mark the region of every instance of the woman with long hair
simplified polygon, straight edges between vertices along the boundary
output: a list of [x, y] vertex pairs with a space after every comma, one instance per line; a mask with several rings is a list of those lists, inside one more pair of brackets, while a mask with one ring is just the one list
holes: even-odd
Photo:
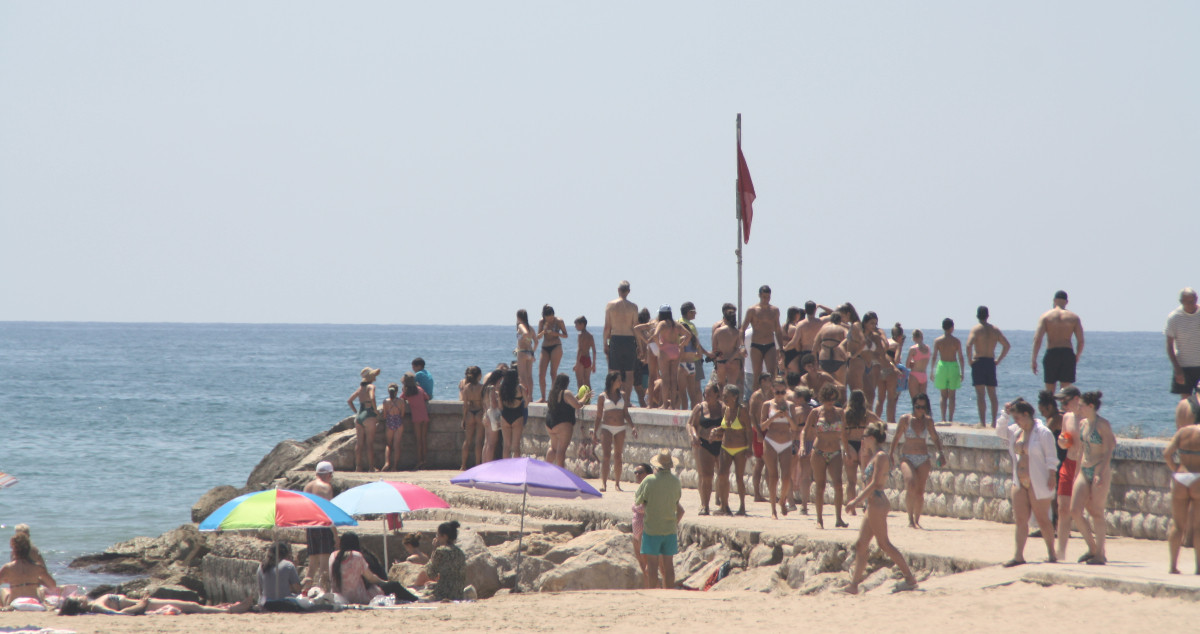
[[[842, 519], [843, 492], [842, 487], [843, 456], [849, 451], [844, 423], [845, 411], [835, 405], [840, 391], [831, 384], [825, 383], [818, 393], [820, 405], [812, 410], [806, 423], [801, 457], [811, 459], [814, 479], [816, 486], [815, 501], [818, 527], [824, 528], [823, 519], [824, 497], [827, 479], [832, 479], [835, 501], [836, 527], [849, 527]], [[813, 442], [810, 450], [808, 442]]]
[[912, 401], [912, 413], [902, 416], [898, 422], [895, 436], [892, 441], [890, 452], [894, 458], [901, 437], [904, 443], [900, 448], [900, 467], [905, 481], [906, 497], [906, 507], [910, 528], [921, 528], [919, 522], [923, 511], [925, 487], [933, 464], [928, 453], [928, 441], [932, 440], [937, 448], [939, 466], [945, 462], [944, 448], [935, 427], [931, 412], [931, 404], [927, 394], [918, 394]]
[[904, 370], [899, 364], [898, 358], [905, 339], [904, 330], [900, 323], [896, 323], [891, 330], [891, 336], [887, 341], [886, 353], [887, 361], [880, 365], [881, 372], [877, 386], [878, 392], [875, 405], [875, 414], [882, 419], [886, 411], [886, 421], [894, 423], [899, 395], [898, 391], [904, 379]]
[[733, 384], [724, 386], [722, 394], [722, 402], [724, 409], [720, 430], [721, 450], [719, 458], [719, 469], [717, 483], [717, 497], [720, 507], [716, 515], [732, 515], [729, 504], [731, 467], [734, 472], [739, 498], [739, 509], [736, 514], [740, 516], [746, 516], [745, 503], [746, 492], [745, 481], [746, 461], [752, 452], [753, 436], [751, 418], [742, 406], [741, 390]]
[[872, 351], [868, 349], [862, 321], [853, 305], [848, 302], [838, 307], [838, 312], [841, 316], [841, 322], [846, 328], [846, 337], [842, 344], [847, 355], [845, 381], [849, 390], [863, 390], [872, 355]]
[[483, 446], [483, 451], [479, 461], [480, 464], [494, 460], [499, 443], [501, 431], [501, 412], [502, 408], [499, 396], [499, 386], [508, 369], [508, 364], [500, 363], [495, 370], [489, 373], [483, 382], [484, 392], [484, 401], [487, 408], [485, 414], [486, 427]]
[[520, 384], [519, 371], [514, 369], [510, 369], [505, 372], [499, 388], [499, 395], [501, 407], [501, 432], [503, 440], [502, 458], [514, 458], [520, 456], [523, 431], [527, 416], [527, 393], [524, 386]]
[[407, 404], [415, 434], [417, 454], [417, 469], [424, 469], [428, 450], [428, 432], [431, 419], [428, 410], [427, 404], [430, 399], [424, 388], [420, 387], [413, 372], [407, 372], [402, 377], [402, 392], [400, 396]]
[[426, 567], [418, 576], [417, 585], [426, 585], [433, 581], [429, 596], [434, 600], [443, 601], [459, 601], [463, 599], [463, 591], [466, 586], [466, 555], [456, 544], [460, 522], [453, 520], [439, 524], [435, 538], [435, 548]]
[[291, 560], [292, 556], [291, 546], [288, 542], [280, 540], [274, 542], [269, 546], [256, 574], [259, 591], [258, 605], [264, 612], [279, 611], [296, 611], [299, 606], [290, 600], [301, 592], [302, 587], [301, 580], [294, 564]]
[[[800, 458], [803, 453], [811, 453], [813, 446], [812, 441], [805, 441], [805, 432], [808, 418], [812, 411], [815, 402], [813, 391], [807, 387], [798, 387], [793, 390], [793, 402], [796, 410], [797, 430], [797, 437], [792, 450], [794, 456], [792, 474], [792, 501], [800, 504], [800, 511], [802, 515], [808, 515], [808, 505], [813, 479], [812, 460]], [[811, 359], [811, 354], [806, 352], [805, 356]], [[801, 451], [806, 447], [808, 451]], [[794, 503], [791, 508], [796, 508]]]
[[677, 407], [680, 402], [679, 360], [681, 352], [681, 342], [684, 337], [685, 331], [674, 319], [670, 305], [665, 304], [660, 307], [653, 337], [658, 349], [658, 366], [659, 374], [663, 381], [663, 392], [664, 408], [669, 410]]
[[874, 409], [876, 393], [880, 382], [884, 381], [884, 377], [894, 374], [896, 370], [895, 364], [887, 354], [889, 347], [889, 339], [878, 326], [879, 318], [873, 310], [864, 315], [861, 327], [865, 340], [865, 357], [868, 363], [864, 379], [863, 390], [868, 411]]
[[782, 379], [776, 378], [773, 383], [773, 391], [774, 399], [763, 404], [759, 420], [764, 444], [763, 459], [766, 465], [772, 519], [778, 519], [777, 506], [786, 516], [791, 491], [792, 451], [798, 428], [795, 408], [787, 398], [788, 390], [786, 382]]
[[[374, 382], [380, 373], [381, 369], [374, 369], [367, 367], [360, 372], [361, 381], [359, 386], [346, 401], [355, 415], [356, 445], [355, 443], [355, 471], [375, 471], [374, 462], [374, 440], [377, 428], [378, 417]], [[357, 400], [359, 407], [354, 406]]]
[[796, 335], [799, 329], [800, 321], [806, 314], [800, 307], [792, 306], [786, 310], [786, 322], [783, 328], [785, 334], [784, 341], [786, 342], [783, 348], [784, 372], [794, 372], [798, 374], [801, 372], [800, 363], [801, 352], [800, 347], [800, 340]]
[[388, 385], [388, 398], [383, 401], [382, 413], [386, 427], [385, 471], [399, 471], [399, 467], [404, 418], [406, 410], [405, 401], [399, 397], [399, 387], [395, 382]]
[[601, 469], [601, 493], [607, 490], [610, 459], [613, 465], [612, 474], [616, 490], [621, 491], [620, 485], [623, 466], [623, 454], [626, 430], [631, 429], [636, 439], [637, 431], [629, 412], [629, 403], [623, 398], [622, 385], [622, 373], [614, 370], [609, 372], [606, 376], [604, 392], [599, 396], [597, 403], [596, 423], [593, 428], [592, 438], [593, 442], [600, 442], [602, 448]]
[[895, 590], [914, 590], [917, 586], [917, 582], [910, 568], [899, 551], [891, 543], [888, 536], [887, 518], [890, 506], [884, 491], [892, 464], [890, 454], [882, 448], [886, 445], [887, 427], [881, 422], [877, 421], [870, 424], [863, 438], [863, 457], [864, 469], [863, 490], [846, 505], [847, 511], [864, 502], [864, 515], [856, 548], [855, 565], [850, 585], [844, 591], [850, 594], [857, 594], [868, 564], [870, 541], [874, 539], [878, 547], [896, 564], [905, 580], [896, 586]]
[[516, 314], [517, 345], [514, 351], [520, 384], [524, 389], [527, 396], [532, 394], [532, 368], [538, 336], [529, 323], [527, 311], [523, 309], [519, 309]]
[[693, 451], [698, 477], [697, 488], [701, 503], [699, 514], [705, 516], [710, 515], [710, 504], [717, 462], [721, 451], [720, 434], [713, 434], [721, 425], [724, 408], [721, 402], [721, 386], [715, 381], [708, 384], [704, 390], [702, 402], [698, 403], [692, 410], [687, 429]]
[[537, 335], [542, 342], [539, 364], [539, 383], [541, 398], [540, 402], [546, 402], [546, 372], [549, 367], [551, 377], [556, 377], [563, 353], [562, 340], [568, 338], [568, 333], [563, 320], [555, 316], [555, 312], [552, 306], [545, 304], [542, 310], [542, 317], [538, 324]]
[[[1107, 563], [1106, 552], [1106, 530], [1105, 509], [1112, 478], [1111, 462], [1117, 441], [1109, 421], [1098, 414], [1101, 404], [1102, 393], [1098, 391], [1082, 393], [1078, 411], [1080, 434], [1078, 441], [1082, 448], [1081, 456], [1072, 495], [1071, 510], [1075, 525], [1082, 535], [1089, 549], [1078, 561], [1091, 565], [1103, 565]], [[1090, 524], [1083, 519], [1085, 509], [1091, 520]]]
[[651, 392], [656, 381], [659, 377], [658, 364], [659, 347], [654, 337], [657, 322], [652, 322], [650, 312], [646, 307], [639, 310], [638, 325], [633, 328], [638, 344], [638, 360], [634, 375], [634, 389], [637, 393], [641, 407], [658, 407], [653, 403], [647, 403], [647, 395]]
[[[846, 479], [846, 499], [855, 498], [858, 480], [858, 471], [862, 466], [859, 454], [861, 448], [863, 435], [868, 425], [880, 419], [868, 409], [864, 392], [860, 390], [852, 390], [845, 411], [845, 426], [847, 442], [847, 452], [844, 461]], [[852, 516], [855, 511], [851, 510]]]
[[340, 534], [339, 549], [330, 559], [330, 574], [332, 591], [343, 597], [346, 603], [364, 605], [370, 603], [371, 599], [382, 594], [381, 586], [387, 582], [372, 572], [363, 554], [357, 533], [349, 531]]
[[550, 447], [545, 461], [564, 468], [566, 453], [574, 433], [576, 423], [577, 411], [584, 406], [568, 388], [571, 380], [567, 374], [563, 373], [557, 375], [552, 386], [547, 405], [546, 427], [550, 440]]
[[39, 599], [39, 586], [52, 590], [57, 588], [55, 581], [44, 567], [34, 563], [31, 553], [33, 548], [30, 536], [26, 533], [17, 532], [10, 539], [11, 561], [0, 567], [0, 584], [8, 583], [10, 588], [0, 591], [0, 607], [8, 607], [14, 599], [23, 598]]
[[476, 455], [476, 464], [481, 463], [482, 455], [483, 436], [485, 432], [483, 421], [484, 404], [483, 399], [483, 387], [480, 383], [482, 372], [478, 366], [470, 366], [466, 369], [464, 378], [459, 382], [459, 393], [463, 409], [462, 427], [464, 434], [460, 469], [465, 471], [468, 467], [468, 462], [473, 450]]
[[[1190, 531], [1193, 544], [1200, 543], [1200, 524], [1193, 516], [1189, 519], [1189, 509], [1200, 509], [1200, 424], [1186, 424], [1177, 430], [1165, 449], [1164, 459], [1172, 475], [1171, 493], [1172, 517], [1168, 539], [1170, 561], [1169, 574], [1180, 574], [1177, 564], [1185, 530]], [[1195, 549], [1195, 572], [1200, 576], [1200, 549]], [[1196, 395], [1180, 400], [1181, 404], [1196, 403]], [[1193, 416], [1200, 416], [1200, 405], [1191, 405]]]

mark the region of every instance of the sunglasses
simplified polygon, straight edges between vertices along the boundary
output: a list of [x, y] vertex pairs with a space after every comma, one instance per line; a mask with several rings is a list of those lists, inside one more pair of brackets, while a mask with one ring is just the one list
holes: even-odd
[[777, 396], [779, 396], [786, 395], [786, 391], [776, 391], [773, 393]]

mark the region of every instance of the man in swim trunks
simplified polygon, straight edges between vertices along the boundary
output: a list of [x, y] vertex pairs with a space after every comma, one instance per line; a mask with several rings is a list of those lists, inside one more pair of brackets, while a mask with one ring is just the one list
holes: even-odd
[[577, 358], [573, 369], [575, 373], [577, 386], [591, 388], [590, 377], [595, 371], [596, 350], [593, 336], [587, 329], [587, 320], [585, 316], [578, 316], [574, 323], [578, 333]]
[[[329, 577], [329, 558], [336, 548], [336, 528], [306, 528], [308, 552], [308, 579], [328, 593], [331, 587]], [[328, 500], [334, 497], [331, 481], [334, 470], [332, 464], [327, 461], [322, 461], [317, 464], [315, 478], [304, 487], [304, 492], [316, 495]]]
[[763, 372], [764, 363], [767, 371], [773, 376], [777, 373], [778, 351], [786, 342], [780, 322], [780, 312], [778, 308], [770, 304], [771, 288], [765, 284], [759, 288], [759, 303], [749, 308], [742, 326], [741, 334], [744, 339], [748, 329], [752, 328], [750, 357], [751, 361], [751, 374], [756, 377]]
[[[1058, 385], [1064, 388], [1073, 385], [1076, 379], [1076, 365], [1084, 347], [1084, 333], [1079, 316], [1066, 308], [1068, 297], [1065, 291], [1060, 290], [1055, 293], [1053, 301], [1054, 307], [1040, 317], [1034, 337], [1031, 365], [1034, 374], [1038, 373], [1037, 355], [1041, 348], [1043, 335], [1047, 341], [1047, 350], [1043, 359], [1045, 390], [1054, 391]], [[1072, 351], [1072, 336], [1075, 340], [1075, 349]]]
[[634, 333], [634, 328], [638, 323], [638, 306], [627, 299], [630, 289], [630, 283], [624, 279], [618, 286], [618, 298], [611, 301], [606, 305], [604, 327], [602, 337], [606, 356], [608, 360], [608, 369], [622, 372], [622, 390], [627, 403], [630, 398], [634, 384], [633, 373], [637, 364], [637, 339]]
[[941, 397], [939, 402], [942, 422], [952, 422], [954, 417], [956, 391], [961, 385], [965, 370], [961, 341], [953, 335], [954, 323], [952, 319], [944, 318], [942, 325], [944, 334], [935, 340], [933, 346], [933, 354], [931, 362], [935, 369], [934, 385], [940, 392]]
[[1180, 294], [1180, 306], [1169, 314], [1165, 330], [1167, 353], [1173, 369], [1173, 375], [1171, 392], [1185, 399], [1195, 391], [1200, 380], [1200, 311], [1198, 307], [1196, 290], [1189, 287], [1182, 290]]
[[[824, 326], [828, 318], [817, 318], [818, 307], [832, 314], [833, 310], [820, 305], [809, 299], [804, 306], [804, 318], [800, 320], [795, 329], [794, 335], [784, 348], [788, 350], [795, 351], [797, 358], [802, 360], [805, 354], [813, 351], [817, 335]], [[802, 365], [801, 373], [805, 372]]]
[[[997, 417], [998, 400], [996, 394], [997, 379], [996, 369], [1008, 353], [1011, 346], [1008, 340], [1000, 330], [988, 322], [989, 311], [987, 306], [979, 306], [976, 313], [979, 323], [971, 329], [966, 344], [967, 360], [972, 370], [972, 380], [976, 393], [980, 427], [987, 427], [985, 392], [991, 404], [991, 426], [995, 427]], [[994, 356], [997, 343], [1002, 347], [999, 357]]]

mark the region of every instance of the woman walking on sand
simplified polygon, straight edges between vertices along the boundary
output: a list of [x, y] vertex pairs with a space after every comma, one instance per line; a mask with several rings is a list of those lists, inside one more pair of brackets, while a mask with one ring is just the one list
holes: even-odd
[[[356, 443], [355, 448], [355, 471], [376, 471], [373, 463], [374, 455], [374, 440], [377, 428], [378, 416], [376, 403], [374, 382], [380, 373], [381, 369], [374, 369], [367, 367], [360, 372], [361, 381], [360, 386], [348, 397], [347, 402], [355, 416]], [[357, 400], [359, 407], [354, 406]]]
[[[1024, 548], [1029, 535], [1029, 520], [1032, 513], [1040, 527], [1051, 527], [1050, 507], [1056, 491], [1056, 474], [1058, 463], [1053, 432], [1034, 417], [1034, 407], [1021, 397], [1005, 405], [1003, 413], [996, 421], [996, 433], [1008, 446], [1012, 468], [1011, 499], [1015, 522], [1015, 555], [1003, 566], [1010, 567], [1025, 564]], [[1042, 530], [1050, 564], [1056, 562], [1053, 531]]]
[[417, 449], [417, 470], [425, 468], [428, 445], [428, 434], [430, 419], [427, 404], [430, 399], [429, 395], [417, 384], [415, 374], [409, 371], [402, 376], [403, 392], [401, 397], [407, 404], [415, 434]]
[[550, 441], [550, 447], [545, 461], [564, 468], [565, 456], [574, 433], [577, 411], [585, 404], [579, 401], [568, 389], [570, 382], [569, 376], [564, 373], [557, 375], [551, 389], [547, 405], [546, 426]]
[[519, 381], [527, 396], [532, 395], [532, 367], [535, 355], [535, 349], [538, 338], [537, 334], [529, 324], [527, 310], [519, 309], [516, 314], [517, 344], [514, 353], [516, 357], [517, 369], [519, 373]]
[[483, 439], [485, 428], [483, 422], [484, 405], [483, 400], [483, 387], [480, 383], [481, 375], [481, 369], [477, 366], [471, 366], [466, 369], [464, 378], [459, 382], [459, 393], [463, 409], [462, 427], [464, 434], [460, 470], [466, 470], [472, 452], [476, 453], [476, 463], [481, 462]]
[[500, 385], [499, 394], [501, 409], [501, 432], [503, 440], [502, 458], [514, 458], [519, 457], [521, 449], [521, 441], [527, 416], [527, 394], [519, 379], [519, 370], [509, 369], [505, 373]]
[[545, 304], [542, 311], [542, 317], [538, 325], [537, 337], [542, 341], [541, 354], [539, 361], [539, 385], [541, 397], [539, 402], [546, 403], [546, 372], [549, 365], [550, 377], [557, 377], [558, 369], [563, 353], [562, 340], [569, 337], [563, 320], [555, 316], [555, 312], [552, 306]]
[[625, 433], [630, 428], [636, 439], [637, 430], [628, 411], [629, 403], [622, 397], [622, 380], [620, 371], [610, 371], [606, 377], [604, 392], [599, 396], [597, 404], [596, 423], [593, 429], [592, 438], [593, 442], [599, 441], [602, 447], [601, 474], [602, 485], [599, 491], [606, 492], [611, 458], [613, 465], [612, 475], [616, 490], [621, 491], [620, 483], [622, 474]]
[[712, 495], [715, 471], [722, 445], [719, 433], [713, 434], [721, 425], [724, 409], [720, 398], [722, 389], [717, 382], [707, 384], [703, 394], [703, 401], [693, 408], [688, 424], [688, 433], [693, 450], [698, 476], [698, 484], [697, 488], [701, 503], [699, 515], [705, 516], [710, 515], [710, 499]]
[[[843, 497], [842, 486], [843, 456], [847, 453], [848, 445], [844, 424], [845, 412], [835, 405], [840, 392], [833, 385], [827, 383], [821, 387], [818, 393], [820, 405], [811, 412], [806, 423], [801, 459], [811, 459], [816, 488], [815, 499], [818, 526], [824, 529], [823, 518], [824, 496], [827, 479], [832, 479], [835, 500], [836, 528], [849, 527], [842, 519], [842, 507]], [[808, 442], [813, 442], [810, 450]]]
[[[1116, 445], [1116, 438], [1108, 420], [1098, 415], [1101, 404], [1102, 393], [1098, 391], [1082, 393], [1079, 407], [1081, 456], [1072, 496], [1071, 510], [1075, 526], [1081, 533], [1089, 549], [1078, 561], [1092, 565], [1103, 565], [1107, 563], [1106, 552], [1106, 530], [1105, 509], [1112, 478], [1111, 461]], [[1092, 520], [1090, 524], [1084, 521], [1085, 509]]]
[[734, 472], [739, 498], [738, 516], [746, 516], [745, 501], [746, 493], [745, 480], [746, 462], [752, 451], [753, 435], [751, 418], [747, 410], [742, 408], [741, 391], [736, 385], [725, 385], [722, 394], [724, 412], [720, 428], [721, 450], [719, 460], [719, 470], [717, 482], [717, 498], [720, 504], [718, 515], [732, 515], [729, 504], [731, 467]]
[[926, 394], [918, 394], [912, 401], [912, 414], [902, 416], [897, 426], [896, 433], [891, 446], [891, 456], [895, 456], [898, 443], [902, 437], [904, 443], [900, 448], [901, 461], [900, 466], [905, 481], [906, 497], [906, 508], [908, 515], [910, 528], [921, 528], [919, 521], [923, 511], [925, 487], [933, 465], [928, 454], [927, 441], [932, 440], [937, 448], [939, 466], [945, 463], [944, 449], [932, 419], [930, 400]]
[[887, 518], [890, 506], [884, 490], [892, 467], [890, 454], [882, 449], [886, 443], [887, 429], [885, 424], [877, 421], [870, 424], [863, 438], [864, 487], [862, 491], [845, 506], [847, 511], [864, 502], [865, 511], [856, 548], [855, 565], [850, 585], [845, 588], [846, 593], [857, 594], [868, 562], [870, 542], [873, 538], [878, 546], [896, 565], [905, 579], [894, 588], [898, 591], [914, 590], [918, 582], [901, 554], [890, 541], [888, 535]]
[[[1200, 523], [1189, 517], [1189, 509], [1200, 508], [1200, 424], [1187, 424], [1176, 432], [1165, 449], [1164, 458], [1172, 474], [1171, 496], [1172, 508], [1172, 520], [1168, 537], [1170, 560], [1169, 574], [1180, 574], [1177, 565], [1185, 529], [1189, 529], [1193, 537], [1193, 544], [1200, 543]], [[1200, 576], [1200, 549], [1194, 549], [1196, 562], [1195, 572]], [[1196, 420], [1200, 420], [1200, 404], [1191, 405]], [[1196, 403], [1196, 396], [1192, 395], [1180, 403]]]
[[383, 401], [382, 412], [386, 426], [385, 471], [399, 471], [400, 454], [405, 410], [405, 401], [398, 396], [399, 387], [395, 382], [388, 385], [389, 397]]
[[798, 428], [795, 407], [787, 400], [788, 390], [786, 382], [777, 377], [773, 384], [774, 399], [763, 404], [760, 419], [760, 427], [763, 436], [764, 452], [763, 459], [766, 465], [772, 519], [778, 519], [777, 508], [786, 516], [791, 493], [792, 451]]

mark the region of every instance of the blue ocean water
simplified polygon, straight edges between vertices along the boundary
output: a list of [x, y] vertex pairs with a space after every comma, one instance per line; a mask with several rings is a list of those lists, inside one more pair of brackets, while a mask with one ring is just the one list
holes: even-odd
[[[380, 385], [398, 381], [416, 355], [424, 357], [436, 383], [434, 399], [454, 399], [466, 365], [479, 365], [486, 370], [501, 361], [512, 361], [515, 338], [512, 326], [403, 326], [41, 323], [8, 322], [0, 326], [0, 470], [21, 478], [17, 486], [0, 491], [0, 536], [8, 538], [15, 523], [28, 522], [56, 580], [93, 585], [104, 579], [64, 568], [72, 558], [139, 535], [155, 536], [190, 520], [190, 506], [208, 489], [223, 484], [242, 486], [254, 465], [281, 439], [307, 437], [324, 430], [349, 413], [345, 400], [356, 387], [361, 367], [381, 367]], [[1104, 390], [1104, 412], [1120, 431], [1137, 425], [1142, 436], [1169, 436], [1176, 397], [1167, 394], [1168, 370], [1161, 333], [1089, 333], [1077, 383], [1083, 388]], [[1029, 372], [1032, 332], [1008, 332], [1014, 352], [999, 368], [1000, 399], [1034, 398], [1042, 380]], [[958, 421], [977, 421], [973, 388], [965, 387], [958, 392]], [[565, 359], [574, 360], [574, 336], [567, 341]]]

